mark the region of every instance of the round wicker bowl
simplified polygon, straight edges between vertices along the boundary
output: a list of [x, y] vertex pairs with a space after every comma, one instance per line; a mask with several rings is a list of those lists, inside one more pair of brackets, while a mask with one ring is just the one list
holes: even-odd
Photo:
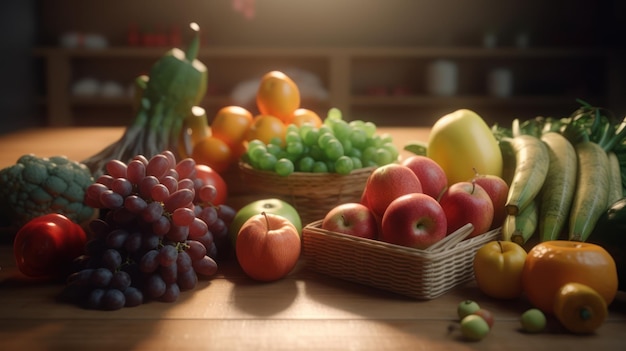
[[321, 173], [295, 172], [288, 176], [281, 176], [273, 172], [253, 169], [250, 165], [242, 162], [239, 166], [242, 180], [250, 189], [256, 192], [281, 199], [293, 205], [298, 211], [304, 225], [323, 218], [330, 209], [339, 204], [349, 202], [359, 202], [366, 183], [369, 176], [375, 168], [371, 167], [357, 169], [346, 175], [342, 175], [335, 173]]

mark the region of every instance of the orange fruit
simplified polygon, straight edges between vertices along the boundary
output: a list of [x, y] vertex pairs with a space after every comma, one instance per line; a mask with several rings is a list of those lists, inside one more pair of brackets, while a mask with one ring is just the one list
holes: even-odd
[[539, 243], [528, 252], [522, 273], [522, 283], [525, 294], [530, 302], [545, 313], [553, 314], [557, 294], [562, 287], [569, 283], [578, 283], [586, 285], [593, 289], [605, 299], [608, 306], [616, 296], [618, 283], [616, 266], [614, 260], [606, 250], [599, 245], [588, 243], [563, 240], [556, 240]]
[[209, 166], [217, 172], [220, 173], [228, 169], [230, 166], [236, 159], [230, 147], [222, 140], [212, 136], [210, 136], [203, 139], [194, 145], [191, 157], [199, 164], [203, 164]]
[[284, 142], [287, 126], [278, 118], [271, 115], [257, 115], [254, 119], [246, 135], [246, 140], [249, 141], [256, 139], [260, 140], [268, 145], [274, 138], [280, 138]]
[[225, 106], [220, 109], [215, 116], [211, 124], [211, 135], [223, 141], [231, 147], [231, 149], [234, 149], [244, 141], [248, 129], [252, 123], [253, 117], [251, 113], [245, 108], [238, 106]]
[[321, 127], [323, 122], [319, 115], [315, 112], [311, 110], [304, 108], [299, 108], [295, 111], [294, 111], [291, 123], [300, 126], [307, 124], [311, 125], [317, 128]]
[[564, 327], [573, 333], [584, 334], [592, 333], [603, 324], [607, 317], [608, 313], [608, 308], [605, 299], [593, 289], [583, 284], [577, 283], [567, 283], [559, 291], [555, 299], [554, 314]]
[[300, 94], [299, 89], [293, 80], [283, 73], [279, 71], [272, 71], [267, 73], [262, 78], [256, 96], [256, 100], [257, 106], [261, 114], [275, 116], [287, 124], [291, 123], [291, 119], [295, 110], [300, 107]]

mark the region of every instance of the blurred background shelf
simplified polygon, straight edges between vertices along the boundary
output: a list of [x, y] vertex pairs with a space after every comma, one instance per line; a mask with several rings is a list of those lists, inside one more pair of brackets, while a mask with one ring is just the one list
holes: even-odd
[[[233, 10], [231, 1], [113, 0], [107, 2], [7, 0], [1, 18], [11, 36], [4, 36], [1, 42], [9, 55], [4, 56], [3, 74], [7, 82], [2, 87], [0, 110], [3, 131], [25, 124], [49, 126], [84, 125], [124, 125], [133, 117], [131, 86], [138, 75], [148, 73], [152, 64], [174, 45], [148, 43], [146, 38], [177, 33], [180, 46], [185, 47], [190, 35], [184, 31], [190, 22], [198, 22], [202, 31], [199, 58], [209, 69], [209, 90], [202, 104], [210, 118], [222, 106], [241, 102], [242, 87], [271, 70], [305, 73], [316, 80], [325, 94], [305, 97], [302, 105], [324, 115], [330, 106], [340, 108], [347, 119], [367, 119], [381, 125], [428, 126], [440, 116], [457, 108], [473, 108], [490, 123], [542, 115], [565, 116], [578, 107], [576, 98], [609, 108], [619, 115], [626, 115], [626, 32], [626, 2], [618, 0], [601, 1], [571, 0], [566, 5], [538, 0], [509, 3], [493, 0], [444, 0], [437, 2], [427, 0], [370, 2], [365, 7], [362, 0], [326, 0], [304, 1], [265, 0], [256, 2], [256, 16], [250, 20]], [[437, 96], [428, 89], [428, 67], [438, 60], [452, 61], [458, 69], [457, 88], [452, 96]], [[77, 81], [88, 78], [119, 84], [124, 95], [113, 98], [97, 95], [78, 98], [71, 93]], [[512, 75], [512, 92], [502, 98], [491, 96], [487, 80], [489, 73], [498, 68], [508, 69]], [[107, 42], [102, 49], [88, 49], [83, 41], [87, 35], [98, 35]], [[62, 40], [76, 34], [80, 40], [72, 46]], [[257, 113], [254, 104], [248, 98], [246, 107]]]
[[[378, 114], [368, 111], [367, 116], [378, 124], [428, 125], [440, 112], [458, 107], [476, 108], [488, 111], [486, 117], [494, 122], [509, 118], [520, 109], [542, 111], [548, 114], [575, 108], [577, 97], [595, 104], [608, 105], [611, 92], [611, 51], [586, 48], [541, 49], [481, 48], [454, 47], [442, 48], [396, 48], [392, 47], [350, 48], [317, 47], [313, 48], [202, 48], [198, 57], [209, 69], [210, 90], [202, 104], [210, 117], [221, 107], [234, 103], [231, 93], [239, 83], [270, 70], [296, 67], [316, 75], [328, 92], [328, 101], [311, 101], [310, 107], [323, 115], [330, 106], [340, 108], [348, 118], [362, 119], [363, 109], [389, 109]], [[46, 62], [47, 104], [49, 125], [74, 125], [79, 106], [86, 114], [89, 106], [97, 109], [129, 107], [123, 113], [126, 117], [101, 121], [105, 124], [128, 120], [132, 114], [130, 93], [124, 97], [72, 97], [69, 87], [77, 77], [98, 75], [102, 79], [121, 81], [127, 89], [138, 74], [147, 74], [153, 62], [166, 52], [166, 48], [113, 47], [99, 50], [51, 48], [37, 48], [35, 54]], [[431, 62], [441, 58], [454, 61], [459, 66], [458, 93], [453, 96], [434, 96], [425, 91], [426, 69]], [[489, 96], [485, 87], [487, 73], [494, 67], [506, 67], [513, 72], [514, 82], [513, 95], [503, 98]], [[413, 118], [408, 110], [402, 118], [389, 119], [395, 108], [415, 109]], [[430, 119], [419, 116], [433, 113]], [[255, 112], [255, 105], [245, 106]]]

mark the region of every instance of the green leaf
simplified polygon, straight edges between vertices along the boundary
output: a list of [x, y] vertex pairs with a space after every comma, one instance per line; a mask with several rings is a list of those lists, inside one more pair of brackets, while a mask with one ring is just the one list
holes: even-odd
[[419, 141], [413, 141], [411, 142], [410, 142], [404, 146], [404, 150], [405, 150], [417, 155], [426, 156], [427, 152], [427, 144], [423, 142]]

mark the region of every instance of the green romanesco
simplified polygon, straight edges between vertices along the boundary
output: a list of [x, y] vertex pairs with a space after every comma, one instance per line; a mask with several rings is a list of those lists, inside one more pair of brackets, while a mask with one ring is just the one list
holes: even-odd
[[16, 164], [0, 170], [0, 216], [4, 217], [6, 223], [20, 227], [33, 218], [50, 213], [61, 213], [77, 223], [83, 222], [89, 219], [94, 215], [96, 210], [88, 206], [84, 202], [86, 188], [94, 182], [91, 172], [84, 164], [70, 160], [63, 156], [56, 156], [48, 158], [41, 158], [31, 154], [27, 154], [20, 157]]

